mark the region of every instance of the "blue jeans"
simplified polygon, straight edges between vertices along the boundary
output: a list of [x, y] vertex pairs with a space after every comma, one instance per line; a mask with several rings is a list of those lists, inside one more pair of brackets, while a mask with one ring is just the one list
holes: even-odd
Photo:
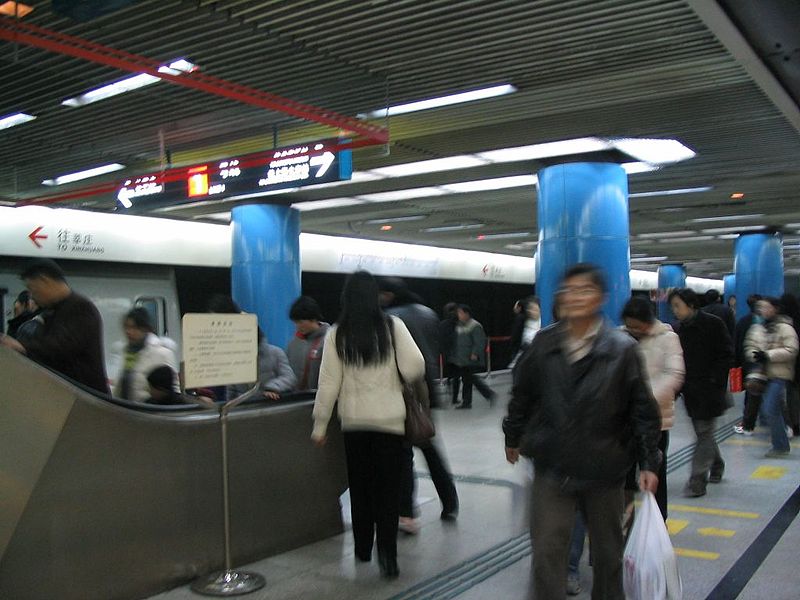
[[586, 528], [582, 514], [580, 510], [577, 510], [576, 518], [571, 537], [569, 551], [568, 573], [574, 575], [578, 575], [580, 562], [584, 548], [586, 532]]
[[785, 428], [785, 424], [783, 416], [783, 408], [786, 398], [786, 381], [779, 379], [770, 379], [763, 395], [762, 410], [766, 416], [770, 427], [772, 446], [773, 450], [779, 452], [789, 452], [790, 448], [788, 437]]

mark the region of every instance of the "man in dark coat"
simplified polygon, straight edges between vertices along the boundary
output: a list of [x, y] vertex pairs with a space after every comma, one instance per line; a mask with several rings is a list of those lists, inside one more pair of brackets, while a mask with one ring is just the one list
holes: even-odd
[[565, 598], [566, 592], [568, 550], [577, 507], [581, 506], [592, 543], [593, 564], [593, 598], [623, 600], [622, 577], [623, 536], [621, 521], [623, 510], [623, 488], [627, 472], [637, 460], [640, 468], [639, 487], [653, 493], [658, 486], [660, 412], [647, 384], [645, 371], [635, 341], [627, 334], [604, 323], [600, 310], [607, 292], [602, 272], [592, 265], [578, 264], [566, 272], [557, 296], [561, 321], [539, 331], [514, 371], [513, 396], [503, 423], [507, 461], [516, 464], [521, 454], [534, 460], [531, 519], [531, 541], [533, 548], [533, 586], [536, 599]]
[[[381, 302], [387, 314], [399, 317], [405, 324], [424, 357], [426, 366], [426, 381], [430, 399], [435, 397], [435, 381], [437, 377], [439, 352], [439, 321], [434, 311], [422, 303], [422, 299], [410, 291], [403, 279], [391, 277], [379, 280], [381, 295]], [[451, 521], [457, 518], [459, 503], [457, 492], [450, 473], [436, 446], [432, 442], [420, 448], [426, 461], [434, 485], [442, 505], [441, 520]], [[408, 533], [414, 533], [417, 527], [414, 518], [413, 497], [414, 493], [413, 448], [407, 443], [404, 448], [404, 461], [401, 482], [400, 514], [401, 520], [401, 528]]]
[[85, 297], [71, 290], [60, 267], [51, 259], [39, 259], [31, 263], [20, 275], [36, 304], [45, 309], [43, 326], [39, 335], [21, 342], [9, 337], [2, 338], [3, 344], [60, 373], [73, 380], [108, 395], [109, 390], [104, 361], [102, 330], [102, 319], [95, 305]]
[[705, 293], [704, 297], [706, 303], [702, 310], [721, 319], [727, 328], [731, 339], [735, 334], [735, 327], [736, 325], [735, 316], [732, 309], [722, 303], [720, 294], [717, 290], [711, 289]]
[[721, 481], [725, 465], [713, 434], [715, 421], [726, 409], [726, 397], [728, 373], [734, 359], [733, 343], [724, 322], [717, 317], [699, 310], [697, 294], [688, 288], [681, 288], [670, 293], [669, 302], [674, 314], [679, 320], [678, 334], [683, 349], [686, 372], [682, 393], [687, 411], [691, 419], [697, 438], [690, 477], [683, 494], [688, 497], [705, 496], [707, 482], [716, 483]]

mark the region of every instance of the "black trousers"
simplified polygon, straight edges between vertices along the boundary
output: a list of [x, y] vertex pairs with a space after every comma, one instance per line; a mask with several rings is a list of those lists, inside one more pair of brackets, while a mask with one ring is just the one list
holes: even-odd
[[397, 551], [398, 511], [402, 456], [403, 436], [370, 431], [355, 431], [343, 433], [350, 491], [352, 525], [356, 555], [370, 556], [375, 538], [379, 555], [396, 559]]
[[[659, 468], [656, 474], [658, 478], [658, 486], [654, 495], [663, 518], [666, 522], [667, 516], [667, 503], [668, 499], [667, 478], [667, 458], [669, 443], [669, 430], [662, 430], [659, 441], [658, 446], [662, 453], [662, 460]], [[633, 498], [634, 493], [639, 490], [638, 477], [638, 467], [635, 463], [626, 476], [625, 488], [626, 492], [632, 492], [629, 497]]]
[[[430, 475], [442, 505], [442, 512], [447, 513], [457, 512], [459, 505], [457, 492], [450, 473], [435, 444], [431, 443], [420, 448], [427, 463]], [[415, 516], [414, 505], [415, 479], [413, 468], [414, 455], [412, 446], [404, 441], [403, 448], [403, 460], [400, 491], [399, 516], [412, 518]]]
[[475, 366], [468, 365], [464, 366], [452, 365], [453, 369], [453, 374], [451, 379], [453, 404], [458, 403], [459, 385], [463, 380], [463, 389], [462, 393], [463, 403], [466, 406], [471, 406], [472, 401], [473, 384], [478, 390], [487, 400], [491, 400], [493, 393], [491, 389], [481, 378], [475, 375]]

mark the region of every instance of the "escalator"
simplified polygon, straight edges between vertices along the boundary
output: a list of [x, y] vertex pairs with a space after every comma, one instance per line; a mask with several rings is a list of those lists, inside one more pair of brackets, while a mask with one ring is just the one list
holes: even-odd
[[[191, 405], [169, 407], [135, 404], [104, 397], [73, 384], [12, 351], [0, 347], [0, 598], [99, 600], [141, 598], [184, 583], [224, 566], [220, 426], [217, 414]], [[230, 414], [228, 428], [230, 473], [232, 564], [239, 565], [293, 549], [340, 533], [343, 527], [338, 499], [347, 486], [342, 438], [333, 419], [327, 446], [319, 449], [310, 442], [313, 395], [308, 394], [279, 403], [263, 401], [239, 406]]]

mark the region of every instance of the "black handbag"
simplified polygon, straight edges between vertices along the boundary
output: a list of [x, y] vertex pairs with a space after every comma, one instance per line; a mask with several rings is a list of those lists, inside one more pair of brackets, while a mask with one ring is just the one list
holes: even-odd
[[390, 331], [392, 338], [396, 367], [401, 382], [403, 399], [406, 407], [405, 428], [405, 436], [408, 442], [415, 446], [426, 446], [435, 435], [435, 427], [427, 411], [429, 404], [429, 396], [427, 387], [424, 377], [412, 383], [405, 381], [399, 368], [392, 324], [390, 319]]

